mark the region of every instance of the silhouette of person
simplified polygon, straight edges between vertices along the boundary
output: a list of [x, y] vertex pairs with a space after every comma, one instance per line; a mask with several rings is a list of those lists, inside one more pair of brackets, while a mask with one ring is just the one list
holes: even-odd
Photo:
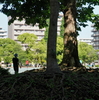
[[18, 72], [19, 59], [17, 58], [18, 54], [14, 54], [14, 58], [12, 59], [13, 63], [13, 67], [16, 75]]

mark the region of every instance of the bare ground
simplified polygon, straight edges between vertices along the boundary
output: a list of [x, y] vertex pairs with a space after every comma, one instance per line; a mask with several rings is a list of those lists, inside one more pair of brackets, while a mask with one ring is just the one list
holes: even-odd
[[43, 72], [38, 70], [34, 70], [23, 73], [22, 74], [12, 75], [1, 76], [0, 79], [0, 100], [99, 100], [99, 71], [98, 69], [92, 70], [93, 69], [85, 70], [86, 69], [82, 70], [76, 69], [71, 68], [73, 69], [67, 69], [63, 71], [62, 70], [62, 74], [46, 74]]

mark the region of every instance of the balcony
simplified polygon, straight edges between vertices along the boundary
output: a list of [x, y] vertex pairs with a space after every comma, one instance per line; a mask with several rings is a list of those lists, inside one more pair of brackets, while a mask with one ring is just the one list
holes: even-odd
[[98, 42], [99, 40], [99, 39], [93, 39], [92, 42]]
[[7, 36], [7, 34], [5, 33], [1, 34], [0, 35], [1, 36]]
[[90, 31], [95, 32], [98, 30], [94, 29]]
[[99, 47], [99, 44], [93, 44], [93, 47]]
[[92, 34], [91, 37], [95, 37], [99, 36], [99, 34]]

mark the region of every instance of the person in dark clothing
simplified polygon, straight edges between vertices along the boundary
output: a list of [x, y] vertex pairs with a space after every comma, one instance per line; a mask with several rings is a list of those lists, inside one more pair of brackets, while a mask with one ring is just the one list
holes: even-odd
[[12, 59], [13, 63], [13, 67], [16, 75], [18, 72], [19, 61], [18, 57], [17, 59], [18, 54], [13, 55], [16, 56]]

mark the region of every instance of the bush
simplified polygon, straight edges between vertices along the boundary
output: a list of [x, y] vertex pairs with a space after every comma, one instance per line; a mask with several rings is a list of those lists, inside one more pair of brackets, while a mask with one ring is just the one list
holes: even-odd
[[99, 67], [99, 65], [95, 65], [95, 67]]

